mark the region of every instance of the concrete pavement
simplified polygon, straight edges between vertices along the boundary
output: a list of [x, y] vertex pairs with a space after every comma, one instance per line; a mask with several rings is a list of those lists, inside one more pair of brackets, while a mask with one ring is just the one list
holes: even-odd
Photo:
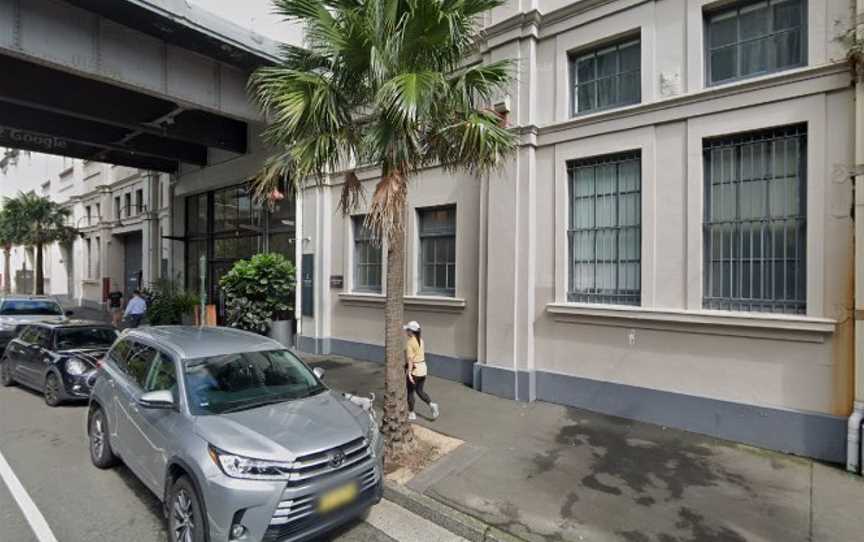
[[[81, 542], [104, 541], [165, 542], [167, 538], [160, 502], [123, 466], [104, 472], [90, 465], [85, 428], [86, 405], [70, 405], [53, 409], [46, 407], [41, 396], [19, 387], [0, 388], [0, 452], [59, 542]], [[397, 541], [464, 542], [457, 537], [426, 520], [391, 503], [385, 501], [373, 510], [366, 522], [352, 524], [326, 539], [336, 542], [392, 542]], [[45, 542], [36, 537], [18, 502], [0, 476], [0, 542]]]
[[[864, 507], [864, 482], [835, 467], [680, 431], [543, 403], [523, 404], [479, 393], [457, 383], [430, 377], [426, 389], [442, 408], [442, 415], [435, 423], [421, 417], [421, 424], [465, 441], [470, 448], [452, 453], [430, 476], [420, 476], [412, 489], [528, 541], [718, 542], [723, 541], [851, 541], [864, 539], [859, 513]], [[383, 365], [334, 357], [306, 356], [311, 365], [327, 369], [325, 380], [336, 389], [360, 394], [372, 391], [383, 397]]]

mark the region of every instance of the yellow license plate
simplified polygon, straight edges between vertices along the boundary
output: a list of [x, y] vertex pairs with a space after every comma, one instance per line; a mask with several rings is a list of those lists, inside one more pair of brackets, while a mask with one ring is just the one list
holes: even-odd
[[350, 503], [356, 499], [358, 494], [358, 489], [356, 483], [351, 483], [329, 491], [321, 495], [318, 502], [318, 511], [323, 514], [340, 508]]

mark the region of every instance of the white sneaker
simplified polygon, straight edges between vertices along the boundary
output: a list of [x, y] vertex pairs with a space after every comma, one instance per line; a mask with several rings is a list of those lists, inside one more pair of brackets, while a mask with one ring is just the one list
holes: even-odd
[[432, 411], [432, 416], [433, 420], [438, 418], [440, 413], [437, 403], [432, 403], [431, 402], [430, 407]]
[[413, 412], [409, 412], [408, 416], [408, 420], [411, 421], [416, 421], [416, 416], [415, 412], [411, 411]]

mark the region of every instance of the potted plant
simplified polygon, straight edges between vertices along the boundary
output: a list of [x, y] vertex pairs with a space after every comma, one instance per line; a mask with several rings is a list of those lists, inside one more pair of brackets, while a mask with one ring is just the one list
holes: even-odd
[[150, 325], [178, 325], [191, 323], [191, 317], [198, 302], [196, 296], [183, 290], [175, 281], [168, 279], [158, 279], [148, 288], [142, 291], [142, 295], [148, 300], [147, 320]]
[[232, 268], [220, 281], [220, 285], [225, 303], [226, 314], [225, 319], [227, 325], [269, 336], [290, 347], [293, 342], [292, 315], [293, 309], [291, 302], [295, 286], [295, 269], [293, 264], [281, 254], [273, 253], [262, 253], [254, 256], [250, 259], [236, 262]]

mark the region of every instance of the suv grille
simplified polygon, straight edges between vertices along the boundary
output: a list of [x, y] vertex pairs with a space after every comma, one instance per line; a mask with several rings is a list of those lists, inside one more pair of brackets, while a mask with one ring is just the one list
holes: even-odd
[[312, 454], [298, 457], [293, 464], [288, 483], [289, 487], [306, 485], [352, 467], [371, 457], [371, 452], [367, 440], [362, 437], [337, 447]]
[[[280, 527], [296, 523], [306, 525], [306, 521], [319, 517], [316, 509], [317, 493], [310, 493], [303, 496], [283, 499], [279, 504], [270, 523], [271, 526], [280, 526], [279, 532], [284, 534], [288, 528]], [[361, 496], [374, 487], [378, 481], [374, 466], [363, 472], [357, 479]]]

